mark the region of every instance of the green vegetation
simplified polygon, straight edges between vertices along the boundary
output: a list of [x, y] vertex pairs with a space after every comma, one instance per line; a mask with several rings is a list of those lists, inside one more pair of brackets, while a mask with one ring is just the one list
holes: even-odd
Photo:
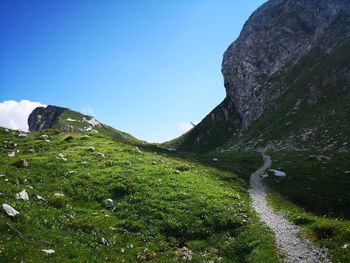
[[[192, 257], [192, 262], [278, 262], [279, 258], [271, 232], [263, 226], [251, 209], [247, 192], [247, 175], [261, 163], [257, 154], [221, 154], [204, 156], [192, 154], [170, 156], [160, 149], [156, 151], [157, 147], [151, 147], [152, 151], [116, 141], [109, 136], [100, 132], [80, 133], [60, 133], [55, 130], [46, 130], [29, 134], [29, 138], [18, 138], [18, 132], [0, 129], [1, 154], [0, 165], [0, 187], [0, 202], [8, 204], [21, 213], [14, 218], [8, 217], [4, 212], [0, 212], [0, 259], [5, 262], [65, 262], [69, 260], [77, 262], [133, 262], [142, 261], [165, 262], [181, 262]], [[29, 196], [29, 201], [16, 200], [15, 194], [25, 189]], [[54, 249], [55, 253], [47, 256], [41, 249]], [[29, 166], [21, 165], [13, 166], [19, 160], [26, 160]], [[7, 156], [14, 151], [17, 153], [15, 157]], [[37, 195], [43, 197], [46, 201], [38, 200]]]
[[60, 115], [56, 121], [55, 128], [59, 128], [62, 126], [71, 126], [77, 131], [84, 131], [84, 127], [85, 128], [90, 126], [93, 130], [98, 131], [98, 132], [108, 136], [117, 141], [132, 144], [144, 144], [145, 142], [139, 140], [129, 134], [115, 129], [107, 125], [101, 123], [100, 125], [92, 126], [85, 122], [82, 122], [83, 119], [90, 120], [94, 117], [86, 115], [81, 114], [81, 113], [70, 110], [66, 110]]
[[270, 191], [269, 196], [269, 201], [273, 208], [279, 211], [296, 224], [304, 228], [304, 233], [307, 237], [328, 248], [335, 262], [349, 262], [350, 258], [350, 180], [350, 153], [318, 153], [291, 152], [287, 153], [271, 153], [273, 162], [272, 168], [281, 170], [287, 173], [286, 177], [278, 180], [271, 175], [265, 179]]

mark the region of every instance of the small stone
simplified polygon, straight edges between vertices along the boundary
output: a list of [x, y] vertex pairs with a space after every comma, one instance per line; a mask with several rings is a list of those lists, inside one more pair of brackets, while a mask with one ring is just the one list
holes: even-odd
[[92, 146], [88, 147], [87, 150], [91, 152], [95, 151], [95, 148]]
[[98, 153], [97, 152], [96, 157], [100, 158], [104, 158], [106, 156], [102, 153]]
[[39, 138], [43, 139], [47, 139], [50, 137], [46, 134], [42, 134]]
[[27, 168], [29, 165], [27, 161], [23, 159], [21, 160], [20, 160], [14, 163], [14, 166], [18, 168]]
[[56, 252], [52, 249], [42, 249], [41, 251], [47, 254], [48, 255], [53, 254]]
[[45, 201], [46, 199], [39, 195], [36, 195], [36, 199], [39, 201]]
[[23, 200], [28, 201], [29, 199], [28, 193], [24, 190], [16, 194], [16, 199], [19, 200]]
[[215, 162], [216, 162], [220, 161], [216, 158], [211, 159]]
[[28, 134], [22, 133], [18, 134], [18, 137], [21, 138], [27, 138], [28, 136]]
[[10, 158], [15, 157], [16, 153], [14, 152], [10, 152], [12, 153], [8, 153], [8, 157], [12, 157]]
[[141, 150], [137, 147], [135, 147], [134, 150], [135, 151], [138, 153], [141, 153]]
[[31, 154], [35, 152], [35, 149], [29, 149], [25, 151], [27, 152], [25, 153], [27, 153]]
[[343, 245], [342, 248], [343, 249], [347, 249], [349, 245], [347, 243]]
[[100, 243], [101, 241], [102, 246], [103, 245], [109, 246], [108, 241], [104, 238], [102, 237]]
[[113, 208], [114, 202], [112, 199], [105, 199], [103, 203], [106, 208]]
[[63, 197], [65, 195], [62, 193], [55, 193], [54, 196], [59, 197]]
[[3, 204], [2, 206], [4, 211], [6, 212], [8, 216], [13, 217], [17, 216], [19, 213], [19, 212], [9, 205], [7, 204]]

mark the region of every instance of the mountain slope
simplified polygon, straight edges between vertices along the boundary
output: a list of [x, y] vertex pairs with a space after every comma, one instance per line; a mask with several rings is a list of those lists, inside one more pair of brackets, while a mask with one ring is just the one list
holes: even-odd
[[[278, 256], [272, 235], [260, 222], [251, 210], [247, 190], [247, 180], [231, 172], [232, 166], [239, 167], [245, 178], [260, 161], [259, 155], [236, 155], [227, 162], [216, 162], [214, 167], [202, 163], [192, 158], [174, 158], [161, 153], [150, 153], [134, 146], [116, 141], [99, 132], [75, 133], [60, 133], [55, 130], [44, 130], [27, 134], [0, 128], [0, 141], [3, 142], [0, 152], [0, 205], [8, 204], [20, 213], [15, 217], [10, 217], [2, 210], [0, 214], [0, 257], [2, 262], [85, 262], [141, 262], [145, 261], [160, 262], [182, 262], [188, 260], [195, 262], [279, 262]], [[29, 200], [16, 199], [16, 194], [25, 190], [29, 196]], [[46, 254], [42, 249], [53, 249], [55, 254]]]
[[50, 105], [46, 107], [37, 107], [29, 116], [28, 120], [29, 130], [33, 132], [33, 131], [37, 131], [51, 128], [56, 129], [62, 132], [77, 132], [82, 133], [91, 132], [98, 132], [109, 136], [118, 141], [128, 143], [139, 144], [143, 144], [144, 142], [139, 140], [128, 134], [115, 129], [107, 125], [100, 123], [96, 118], [73, 111], [67, 108]]
[[[222, 69], [227, 94], [225, 100], [206, 117], [202, 122], [180, 139], [175, 141], [179, 147], [189, 150], [212, 150], [226, 143], [225, 148], [231, 147], [236, 150], [249, 150], [267, 146], [270, 150], [287, 149], [338, 149], [349, 141], [349, 85], [350, 81], [349, 58], [350, 22], [350, 2], [339, 0], [294, 1], [290, 0], [271, 0], [254, 12], [244, 26], [239, 37], [226, 51], [223, 58]], [[320, 136], [323, 130], [329, 130], [329, 135], [322, 144], [314, 143]], [[290, 136], [298, 138], [304, 135], [308, 138], [300, 142], [295, 140]], [[338, 120], [335, 126], [331, 120]], [[331, 112], [333, 117], [327, 117]], [[314, 136], [307, 137], [312, 132]]]

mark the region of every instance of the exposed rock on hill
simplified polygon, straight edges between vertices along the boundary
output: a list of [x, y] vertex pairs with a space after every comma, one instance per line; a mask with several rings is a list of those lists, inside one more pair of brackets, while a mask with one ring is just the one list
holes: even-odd
[[29, 130], [33, 132], [33, 131], [37, 131], [50, 128], [55, 128], [58, 119], [60, 115], [64, 112], [68, 110], [67, 108], [59, 107], [50, 105], [45, 108], [46, 107], [38, 107], [35, 109], [33, 111], [29, 116], [28, 120]]
[[[239, 150], [246, 148], [248, 141], [253, 140], [250, 149], [272, 145], [271, 149], [276, 149], [276, 143], [281, 143], [283, 149], [299, 149], [300, 145], [288, 137], [293, 136], [297, 137], [301, 136], [311, 129], [318, 130], [322, 128], [323, 116], [332, 111], [341, 98], [349, 94], [350, 71], [348, 55], [350, 51], [350, 1], [338, 0], [270, 0], [254, 12], [244, 26], [238, 39], [230, 45], [224, 54], [222, 65], [222, 72], [227, 95], [224, 101], [216, 108], [198, 125], [187, 134], [178, 140], [180, 146], [189, 149], [214, 149], [229, 140]], [[287, 131], [281, 131], [281, 136], [266, 136], [258, 142], [258, 138], [252, 137], [247, 133], [255, 122], [265, 118], [272, 112], [278, 112], [280, 116], [286, 117], [287, 112], [282, 108], [286, 105], [290, 106], [289, 114], [281, 124], [274, 123], [275, 131], [277, 125], [290, 125], [290, 130], [294, 130], [292, 134]], [[295, 128], [296, 119], [303, 117], [299, 114], [303, 109], [305, 114], [316, 113], [322, 120], [317, 123], [304, 123]], [[339, 143], [332, 142], [325, 145], [314, 145], [310, 148], [340, 148], [339, 144], [349, 139], [345, 136], [337, 134]], [[320, 104], [326, 96], [331, 103], [323, 110]], [[269, 130], [269, 126], [276, 120], [269, 119], [261, 128]], [[340, 117], [340, 122], [347, 122], [350, 117]], [[309, 140], [312, 135], [302, 143], [308, 145], [313, 144]], [[350, 130], [349, 126], [341, 128], [341, 124], [336, 130], [345, 129]], [[348, 105], [345, 100], [344, 110]]]
[[[67, 108], [59, 107], [50, 105], [45, 108], [43, 107], [39, 107], [33, 110], [28, 119], [29, 130], [32, 132], [51, 128], [56, 129], [62, 132], [77, 132], [81, 133], [94, 132], [99, 132], [109, 136], [116, 140], [124, 142], [132, 143], [137, 144], [144, 143], [140, 141], [128, 134], [120, 131], [101, 123], [94, 117], [82, 114], [78, 112], [73, 111]], [[47, 139], [48, 135], [43, 134], [41, 138], [43, 139]]]

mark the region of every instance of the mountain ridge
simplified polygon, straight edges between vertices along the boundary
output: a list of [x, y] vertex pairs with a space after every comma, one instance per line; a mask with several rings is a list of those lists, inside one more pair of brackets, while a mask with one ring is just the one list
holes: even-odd
[[[175, 145], [185, 150], [195, 150], [206, 151], [213, 150], [224, 145], [226, 149], [243, 150], [254, 150], [267, 147], [272, 150], [281, 150], [304, 149], [298, 145], [291, 143], [279, 148], [273, 138], [266, 138], [262, 143], [255, 143], [257, 138], [252, 137], [245, 132], [253, 127], [255, 122], [268, 117], [271, 111], [277, 111], [281, 110], [280, 115], [286, 114], [275, 105], [281, 104], [284, 95], [291, 92], [297, 82], [305, 87], [303, 93], [292, 102], [296, 106], [299, 101], [310, 101], [310, 105], [316, 105], [321, 97], [326, 96], [327, 88], [317, 84], [324, 82], [332, 84], [336, 90], [344, 90], [344, 95], [348, 96], [349, 65], [338, 53], [342, 51], [342, 55], [347, 58], [350, 35], [350, 2], [337, 0], [329, 1], [322, 0], [308, 1], [272, 0], [265, 3], [252, 14], [244, 26], [238, 39], [230, 45], [224, 54], [222, 66], [222, 72], [227, 95], [223, 102], [204, 118], [196, 127], [180, 138], [169, 143]], [[330, 70], [321, 72], [321, 67], [327, 68], [327, 62], [337, 69], [337, 74], [333, 77]], [[303, 128], [299, 126], [298, 137], [303, 129], [320, 129], [320, 125], [309, 127], [305, 124]], [[341, 147], [337, 144], [332, 147], [318, 147], [314, 145], [309, 149], [336, 149]], [[288, 141], [289, 134], [285, 132], [281, 141]], [[348, 136], [340, 136], [343, 144], [349, 140]], [[254, 140], [255, 145], [244, 146], [249, 140]], [[329, 110], [337, 104], [337, 100], [331, 96], [333, 103]], [[350, 120], [342, 115], [341, 119], [345, 124]], [[311, 71], [315, 71], [313, 77], [307, 74]], [[292, 76], [291, 72], [300, 73]], [[350, 126], [344, 127], [349, 132]], [[303, 107], [304, 102], [297, 106]], [[349, 107], [346, 103], [345, 110]]]

